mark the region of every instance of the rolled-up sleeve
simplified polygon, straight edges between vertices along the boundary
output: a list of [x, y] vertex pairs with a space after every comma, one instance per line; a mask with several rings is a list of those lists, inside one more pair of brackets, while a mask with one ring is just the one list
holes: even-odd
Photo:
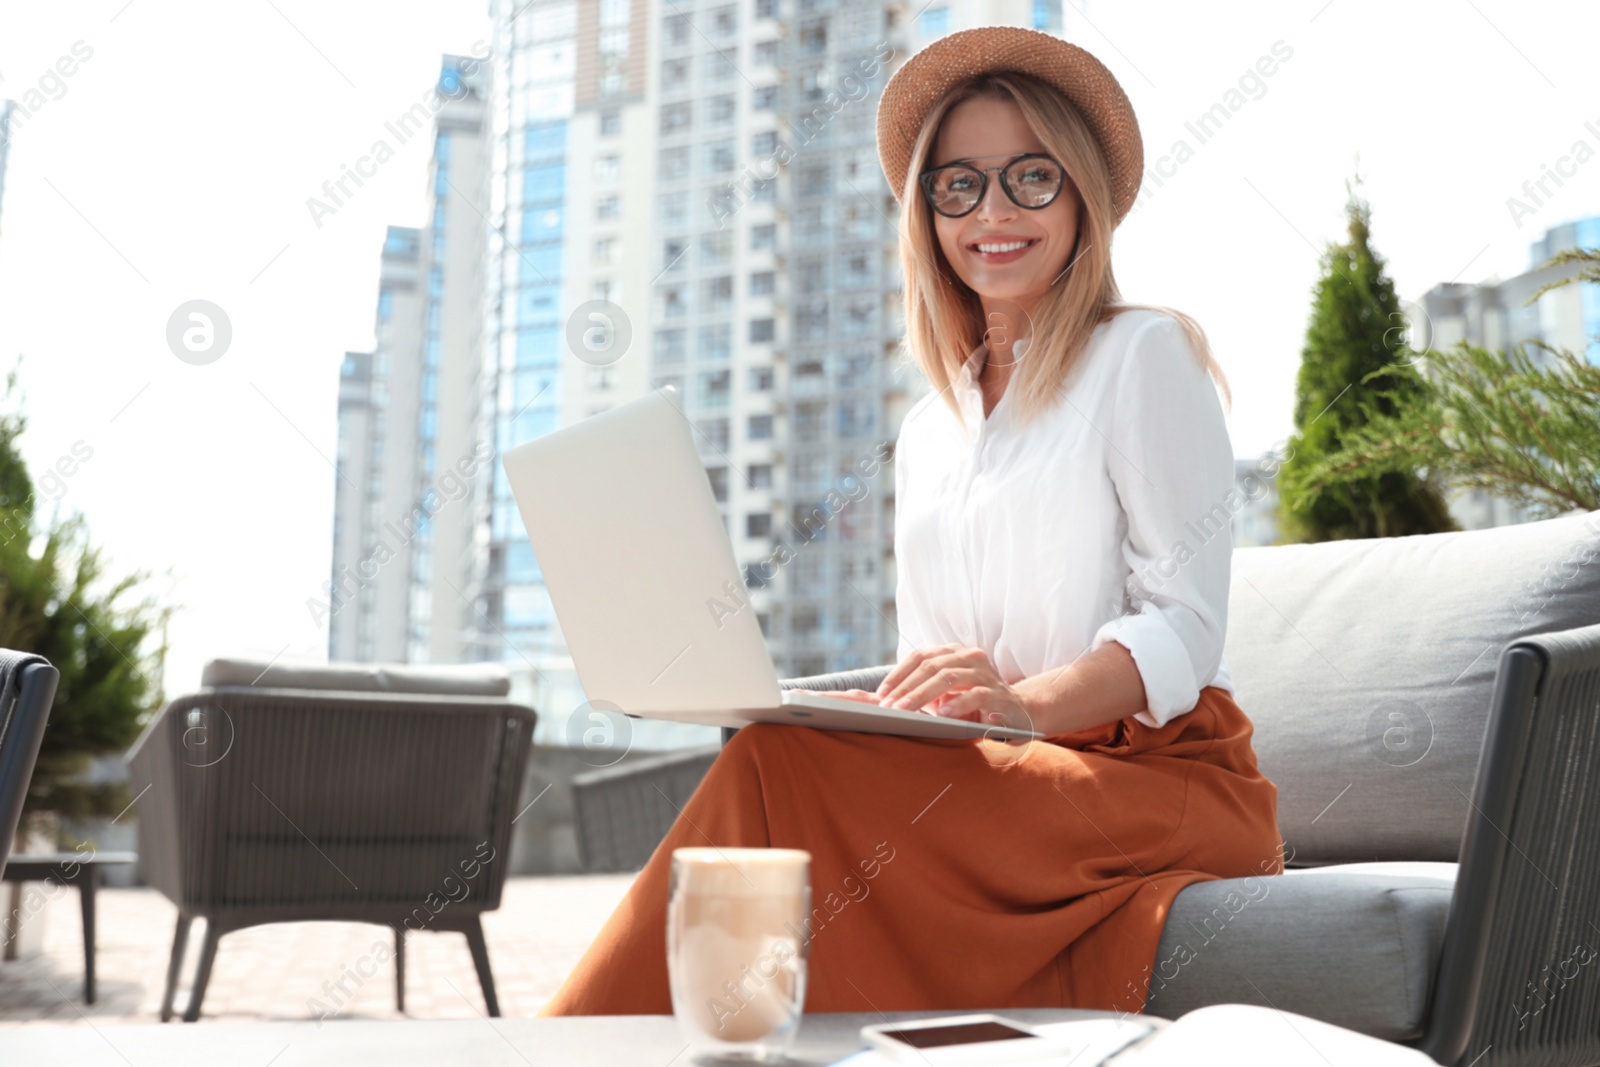
[[1201, 687], [1210, 683], [1223, 657], [1232, 555], [1231, 510], [1237, 503], [1233, 451], [1217, 391], [1178, 320], [1163, 314], [1138, 330], [1117, 369], [1103, 431], [1108, 440], [1108, 471], [1127, 522], [1121, 553], [1129, 569], [1124, 613], [1100, 626], [1090, 643], [1091, 650], [1113, 640], [1130, 650], [1144, 684], [1148, 707], [1132, 717], [1156, 728], [1197, 706]]

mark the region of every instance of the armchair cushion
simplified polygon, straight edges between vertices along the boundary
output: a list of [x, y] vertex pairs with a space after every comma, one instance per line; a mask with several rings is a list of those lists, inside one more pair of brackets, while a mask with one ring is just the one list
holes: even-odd
[[1180, 892], [1169, 915], [1151, 971], [1146, 1012], [1174, 1019], [1193, 1009], [1219, 1003], [1255, 1004], [1306, 1015], [1386, 1040], [1414, 1040], [1423, 1034], [1455, 879], [1456, 863], [1366, 863], [1290, 870], [1283, 875], [1219, 880], [1193, 884]]
[[342, 662], [338, 663], [292, 662], [240, 658], [216, 658], [206, 664], [201, 675], [203, 687], [240, 686], [281, 689], [346, 690], [478, 696], [506, 696], [510, 691], [510, 675], [502, 663], [480, 663], [437, 665]]
[[1234, 554], [1225, 656], [1235, 685], [1235, 698], [1255, 724], [1253, 743], [1262, 772], [1278, 786], [1278, 823], [1295, 862], [1306, 865], [1395, 860], [1456, 861], [1465, 832], [1501, 651], [1523, 637], [1600, 623], [1600, 511], [1483, 530], [1237, 549]]

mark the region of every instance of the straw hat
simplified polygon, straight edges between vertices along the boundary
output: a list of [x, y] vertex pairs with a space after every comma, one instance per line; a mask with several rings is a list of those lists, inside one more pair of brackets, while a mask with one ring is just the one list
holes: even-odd
[[898, 201], [902, 193], [915, 138], [927, 112], [957, 82], [976, 73], [1004, 70], [1020, 71], [1036, 76], [1060, 90], [1081, 113], [1100, 146], [1109, 170], [1115, 221], [1120, 222], [1133, 205], [1143, 176], [1143, 146], [1137, 118], [1125, 93], [1113, 74], [1090, 52], [1050, 34], [1021, 27], [991, 26], [962, 30], [937, 39], [909, 58], [890, 78], [882, 94], [877, 111], [877, 137], [880, 160], [890, 187]]

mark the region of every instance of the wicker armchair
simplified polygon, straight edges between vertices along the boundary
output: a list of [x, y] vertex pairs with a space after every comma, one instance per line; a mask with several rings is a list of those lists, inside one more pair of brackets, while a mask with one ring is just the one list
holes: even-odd
[[460, 931], [468, 940], [490, 1016], [500, 1014], [479, 915], [498, 907], [508, 868], [511, 830], [536, 718], [533, 710], [507, 701], [508, 679], [494, 673], [396, 668], [270, 667], [239, 661], [213, 661], [202, 690], [169, 703], [136, 743], [128, 759], [138, 800], [143, 860], [149, 881], [180, 909], [160, 1017], [169, 1020], [190, 927], [195, 917], [206, 919], [206, 933], [184, 1020], [197, 1020], [220, 939], [229, 932], [264, 923], [313, 920], [361, 921], [388, 926], [395, 932], [396, 1007], [404, 1010], [404, 934], [425, 930]]
[[41, 656], [0, 648], [0, 871], [4, 868], [20, 817], [53, 702], [59, 676], [57, 669]]

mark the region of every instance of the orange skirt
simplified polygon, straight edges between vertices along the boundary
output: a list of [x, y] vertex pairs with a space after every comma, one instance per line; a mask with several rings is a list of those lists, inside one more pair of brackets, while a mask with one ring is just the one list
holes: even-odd
[[1142, 1012], [1162, 928], [1172, 901], [1183, 887], [1204, 880], [1281, 873], [1283, 849], [1276, 821], [1276, 788], [1256, 767], [1250, 720], [1223, 688], [1205, 687], [1195, 708], [1156, 730], [1130, 717], [1077, 733], [1016, 745], [984, 740], [928, 740], [770, 724], [747, 725], [731, 739], [583, 958], [540, 1015], [671, 1014], [666, 958], [666, 902], [672, 850], [694, 846], [802, 848], [811, 852], [812, 912], [805, 1011], [820, 1012], [1068, 1007]]

